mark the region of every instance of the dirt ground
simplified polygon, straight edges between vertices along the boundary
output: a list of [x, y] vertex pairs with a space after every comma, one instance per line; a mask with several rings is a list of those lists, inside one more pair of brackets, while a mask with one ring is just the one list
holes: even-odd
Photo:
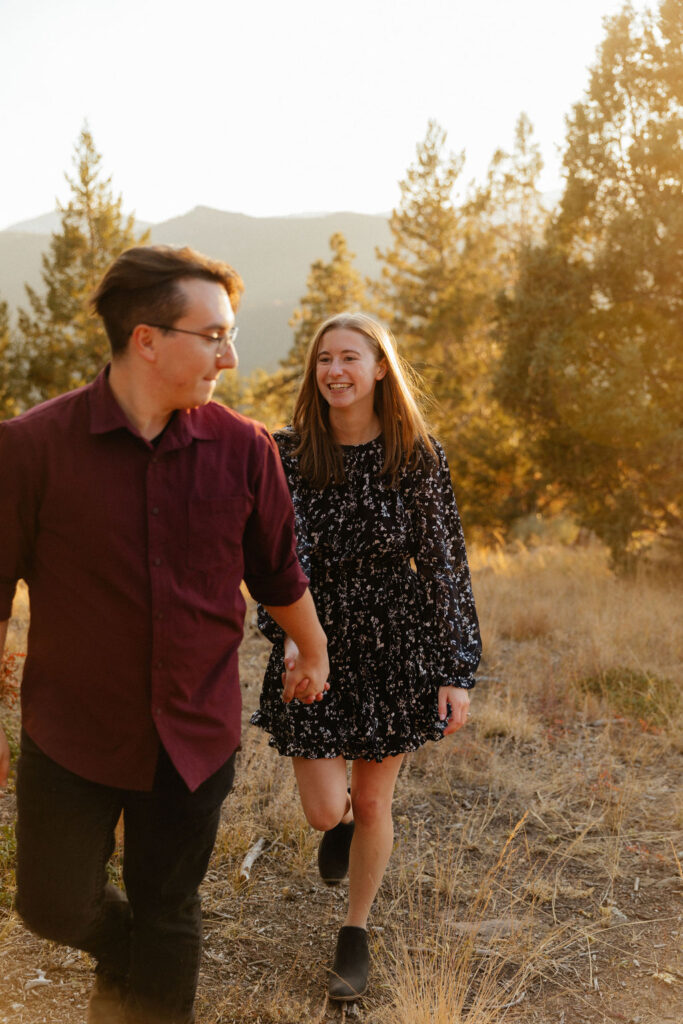
[[[395, 802], [396, 839], [393, 857], [371, 920], [372, 982], [365, 1000], [345, 1007], [326, 1004], [325, 973], [345, 907], [346, 885], [328, 889], [316, 875], [317, 838], [301, 816], [289, 770], [247, 720], [257, 698], [268, 646], [255, 629], [252, 607], [241, 653], [245, 726], [235, 789], [225, 804], [223, 825], [204, 888], [205, 943], [197, 1007], [197, 1024], [300, 1024], [345, 1019], [373, 1024], [493, 1024], [502, 1020], [535, 1024], [621, 1021], [636, 1024], [683, 1023], [682, 907], [681, 758], [676, 748], [640, 723], [595, 710], [570, 715], [536, 702], [534, 730], [498, 728], [487, 699], [522, 641], [509, 640], [507, 650], [485, 661], [473, 700], [472, 722], [465, 730], [410, 757], [401, 770]], [[0, 1024], [79, 1024], [84, 1021], [93, 968], [86, 955], [36, 939], [24, 929], [11, 908], [14, 798], [12, 783], [0, 802]], [[239, 877], [243, 857], [261, 837], [266, 842], [246, 881]], [[2, 712], [16, 737], [17, 709]], [[23, 624], [16, 623], [15, 646], [20, 650]]]

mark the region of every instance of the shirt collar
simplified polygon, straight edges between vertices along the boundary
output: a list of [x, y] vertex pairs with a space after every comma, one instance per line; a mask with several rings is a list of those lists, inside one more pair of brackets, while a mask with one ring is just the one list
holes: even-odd
[[[92, 434], [103, 434], [117, 430], [124, 429], [147, 443], [129, 422], [113, 393], [108, 379], [111, 363], [107, 365], [89, 386], [90, 430]], [[178, 410], [165, 431], [159, 446], [160, 450], [171, 450], [189, 446], [193, 440], [212, 440], [220, 437], [220, 426], [215, 417], [209, 415], [206, 406], [196, 409]]]
[[116, 400], [109, 384], [109, 377], [110, 365], [109, 362], [88, 387], [88, 392], [90, 415], [90, 431], [94, 434], [102, 434], [123, 428], [135, 433], [119, 404]]

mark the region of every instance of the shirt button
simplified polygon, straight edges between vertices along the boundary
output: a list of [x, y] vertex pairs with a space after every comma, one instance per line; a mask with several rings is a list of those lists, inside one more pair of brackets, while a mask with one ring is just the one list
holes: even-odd
[[164, 613], [160, 611], [159, 611], [155, 613], [155, 618], [158, 620], [162, 620], [164, 617]]
[[162, 709], [158, 707], [154, 709], [154, 714], [158, 716], [160, 716], [162, 713]]
[[155, 506], [156, 507], [153, 507], [151, 511], [154, 516], [158, 515], [159, 513], [159, 508]]
[[153, 560], [153, 564], [156, 566], [160, 566], [161, 564], [161, 558], [157, 557]]
[[157, 669], [161, 669], [164, 667], [164, 663], [161, 659], [156, 661], [155, 666]]

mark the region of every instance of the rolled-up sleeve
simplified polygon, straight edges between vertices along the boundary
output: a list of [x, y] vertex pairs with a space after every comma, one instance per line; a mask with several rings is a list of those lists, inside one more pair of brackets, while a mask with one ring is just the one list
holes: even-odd
[[243, 545], [245, 565], [244, 580], [252, 596], [262, 604], [280, 606], [292, 604], [302, 596], [308, 586], [308, 580], [297, 560], [292, 502], [275, 441], [263, 434], [259, 439], [259, 450], [256, 473], [253, 482], [254, 503], [244, 534]]
[[13, 428], [11, 423], [1, 422], [0, 430], [0, 622], [10, 618], [17, 581], [28, 576], [30, 570], [38, 509], [36, 493], [36, 479], [38, 475], [38, 467], [21, 432]]

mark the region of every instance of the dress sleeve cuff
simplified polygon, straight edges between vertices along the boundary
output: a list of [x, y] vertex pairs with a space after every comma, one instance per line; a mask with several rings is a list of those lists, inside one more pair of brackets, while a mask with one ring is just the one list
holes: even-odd
[[456, 678], [447, 678], [438, 682], [439, 687], [450, 687], [466, 689], [472, 689], [476, 683], [476, 679], [474, 675]]

